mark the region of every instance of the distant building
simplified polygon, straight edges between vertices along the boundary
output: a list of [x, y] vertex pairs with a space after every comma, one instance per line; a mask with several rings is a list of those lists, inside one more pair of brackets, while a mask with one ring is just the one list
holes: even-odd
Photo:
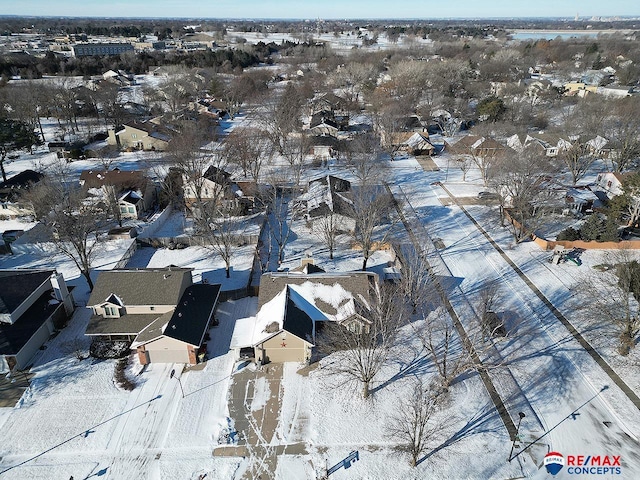
[[78, 44], [71, 46], [74, 57], [87, 56], [94, 56], [117, 55], [134, 50], [134, 47], [129, 43], [88, 43], [84, 44]]

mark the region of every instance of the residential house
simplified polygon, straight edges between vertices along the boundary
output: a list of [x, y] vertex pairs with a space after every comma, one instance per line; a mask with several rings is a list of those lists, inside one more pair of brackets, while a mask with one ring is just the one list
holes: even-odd
[[106, 199], [117, 199], [122, 218], [129, 218], [136, 219], [141, 218], [142, 214], [153, 209], [158, 202], [158, 187], [145, 176], [143, 172], [136, 170], [127, 171], [115, 168], [111, 170], [86, 170], [81, 173], [79, 182], [82, 188], [87, 192], [93, 189], [101, 189]]
[[262, 274], [258, 302], [258, 312], [256, 316], [238, 320], [232, 337], [231, 346], [237, 357], [251, 358], [260, 363], [307, 362], [311, 359], [317, 333], [327, 321], [337, 322], [354, 331], [358, 331], [367, 328], [366, 310], [370, 307], [371, 292], [377, 288], [377, 275], [370, 272], [324, 273], [271, 272]]
[[194, 215], [197, 215], [198, 201], [201, 200], [205, 205], [211, 202], [215, 202], [219, 207], [229, 210], [238, 210], [245, 211], [253, 206], [253, 201], [251, 196], [245, 196], [238, 183], [233, 180], [231, 174], [222, 169], [212, 165], [201, 175], [197, 172], [194, 172], [194, 178], [189, 178], [183, 175], [183, 194], [186, 205], [194, 211]]
[[113, 70], [109, 70], [102, 75], [104, 80], [113, 83], [122, 87], [133, 85], [135, 82], [133, 74], [121, 70], [115, 71]]
[[467, 135], [456, 142], [451, 144], [445, 141], [445, 148], [451, 153], [455, 155], [473, 155], [479, 157], [491, 157], [496, 158], [506, 154], [508, 152], [509, 148], [503, 145], [492, 138], [475, 135]]
[[335, 154], [339, 147], [339, 141], [336, 137], [329, 135], [317, 135], [310, 138], [311, 154], [317, 159], [325, 161], [335, 156]]
[[23, 200], [23, 194], [29, 190], [33, 185], [41, 181], [45, 176], [32, 170], [25, 170], [0, 183], [0, 216], [4, 216], [13, 217], [34, 214], [33, 206], [30, 203]]
[[130, 269], [102, 271], [97, 279], [87, 305], [93, 313], [86, 330], [85, 334], [95, 339], [110, 342], [120, 341], [131, 342], [131, 348], [137, 351], [141, 363], [197, 363], [199, 355], [204, 352], [204, 340], [213, 320], [221, 285], [192, 284], [191, 268], [167, 267], [152, 269]]
[[587, 187], [577, 187], [575, 188], [571, 188], [566, 191], [565, 199], [566, 205], [570, 212], [581, 214], [592, 212], [594, 208], [601, 207], [602, 203], [597, 195]]
[[590, 93], [595, 93], [598, 89], [598, 85], [590, 85], [580, 81], [574, 81], [563, 84], [564, 94], [568, 96], [575, 96], [583, 97]]
[[195, 364], [203, 360], [207, 347], [205, 342], [208, 333], [214, 321], [214, 313], [219, 299], [220, 285], [200, 284], [195, 284], [186, 288], [177, 305], [170, 316], [166, 314], [159, 317], [138, 334], [130, 347], [137, 351], [140, 363], [144, 365], [150, 363], [178, 363]]
[[549, 157], [555, 157], [572, 146], [572, 142], [568, 137], [556, 134], [551, 134], [541, 132], [534, 134], [515, 134], [507, 139], [507, 145], [514, 150], [521, 152], [528, 148], [539, 152]]
[[339, 126], [334, 117], [333, 113], [329, 111], [323, 111], [315, 113], [311, 117], [309, 127], [309, 131], [314, 135], [321, 135], [336, 136], [339, 130]]
[[116, 132], [109, 129], [107, 143], [110, 145], [116, 145], [122, 149], [149, 150], [154, 150], [163, 151], [167, 150], [172, 139], [177, 133], [175, 130], [169, 128], [155, 123], [151, 121], [134, 122], [123, 124], [122, 129]]
[[303, 216], [312, 224], [317, 221], [330, 215], [334, 215], [334, 222], [333, 226], [340, 231], [352, 231], [355, 227], [355, 223], [352, 212], [352, 200], [350, 199], [351, 183], [348, 181], [332, 175], [326, 175], [309, 181], [306, 192], [299, 197], [293, 207], [294, 214]]
[[396, 152], [401, 152], [416, 156], [421, 155], [433, 155], [435, 151], [435, 147], [431, 144], [428, 132], [400, 132], [391, 135], [391, 145]]
[[555, 157], [572, 146], [572, 142], [568, 137], [556, 134], [552, 134], [542, 132], [534, 134], [527, 134], [527, 142], [525, 142], [525, 148], [529, 148], [533, 147], [544, 151], [545, 155], [549, 157]]
[[609, 172], [604, 172], [597, 175], [595, 191], [601, 192], [609, 199], [611, 199], [624, 193], [623, 186], [625, 177], [631, 173]]
[[54, 270], [22, 269], [0, 270], [0, 370], [25, 369], [39, 348], [47, 341], [57, 328], [61, 328], [74, 310], [73, 298], [62, 276]]
[[639, 94], [637, 88], [633, 86], [620, 86], [608, 85], [606, 86], [602, 86], [597, 88], [596, 93], [600, 94], [606, 97], [615, 98], [623, 98], [633, 96]]
[[350, 103], [345, 99], [333, 93], [327, 93], [313, 100], [311, 106], [313, 115], [319, 112], [331, 112], [333, 120], [336, 122], [340, 130], [344, 130], [348, 128], [350, 115], [349, 111], [351, 107]]
[[130, 190], [120, 195], [118, 199], [118, 208], [120, 212], [121, 218], [132, 219], [139, 219], [145, 211], [143, 197], [133, 190]]

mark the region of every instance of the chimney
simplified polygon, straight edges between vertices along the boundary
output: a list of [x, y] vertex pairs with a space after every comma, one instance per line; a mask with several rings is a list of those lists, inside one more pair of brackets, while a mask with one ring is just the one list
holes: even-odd
[[301, 259], [301, 267], [304, 267], [308, 265], [314, 265], [314, 261], [312, 256], [311, 254], [307, 252], [306, 256]]
[[70, 315], [73, 311], [73, 306], [71, 298], [62, 274], [55, 272], [51, 275], [51, 284], [54, 291], [55, 298], [59, 301], [64, 304], [67, 314]]

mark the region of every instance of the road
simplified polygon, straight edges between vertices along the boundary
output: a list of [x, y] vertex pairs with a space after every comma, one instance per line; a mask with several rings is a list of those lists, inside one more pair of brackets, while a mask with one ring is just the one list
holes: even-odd
[[414, 195], [409, 190], [402, 207], [421, 222], [430, 237], [440, 239], [441, 250], [429, 254], [431, 264], [437, 264], [439, 274], [452, 277], [455, 287], [449, 292], [449, 300], [466, 328], [472, 329], [477, 320], [472, 310], [482, 286], [488, 281], [496, 281], [500, 287], [503, 301], [500, 311], [511, 319], [509, 338], [495, 342], [507, 366], [491, 374], [513, 418], [517, 418], [517, 411], [534, 412], [523, 420], [520, 432], [525, 446], [542, 436], [518, 458], [525, 476], [535, 475], [543, 455], [552, 450], [571, 455], [622, 455], [624, 468], [640, 473], [640, 445], [635, 437], [635, 426], [640, 425], [640, 412], [558, 320], [546, 305], [525, 283], [457, 205], [444, 207], [437, 197], [445, 194], [435, 185], [425, 195]]

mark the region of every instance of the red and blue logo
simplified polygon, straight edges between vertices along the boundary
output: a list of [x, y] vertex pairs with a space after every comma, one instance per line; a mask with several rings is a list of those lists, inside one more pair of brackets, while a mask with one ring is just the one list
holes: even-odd
[[549, 452], [544, 458], [543, 464], [548, 472], [549, 473], [555, 476], [564, 467], [565, 463], [564, 457], [561, 453], [557, 452]]

